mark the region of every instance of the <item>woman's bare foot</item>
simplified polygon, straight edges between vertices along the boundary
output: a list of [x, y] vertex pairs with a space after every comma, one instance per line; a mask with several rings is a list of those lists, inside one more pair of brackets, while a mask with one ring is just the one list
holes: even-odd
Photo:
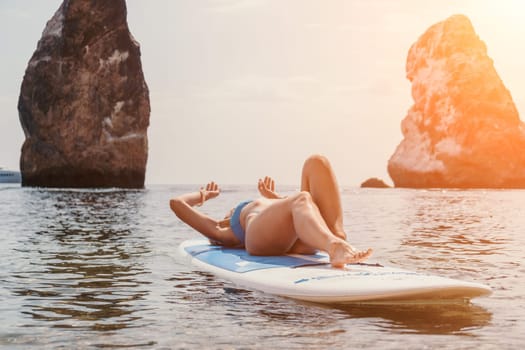
[[358, 251], [345, 241], [341, 240], [336, 240], [330, 244], [330, 247], [328, 253], [330, 258], [330, 262], [333, 267], [338, 268], [343, 268], [345, 264], [352, 263], [356, 263], [361, 262], [367, 259], [372, 253], [372, 248], [365, 251]]

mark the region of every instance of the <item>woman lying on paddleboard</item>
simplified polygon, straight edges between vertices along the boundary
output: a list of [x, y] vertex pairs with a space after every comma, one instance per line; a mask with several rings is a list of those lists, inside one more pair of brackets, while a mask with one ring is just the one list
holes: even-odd
[[314, 155], [306, 160], [302, 169], [301, 192], [285, 197], [279, 196], [275, 191], [274, 181], [268, 177], [258, 182], [258, 188], [262, 197], [255, 200], [241, 203], [223, 220], [216, 220], [198, 211], [193, 207], [202, 205], [205, 201], [217, 197], [220, 193], [219, 186], [212, 181], [198, 192], [187, 193], [170, 200], [170, 206], [178, 218], [205, 236], [214, 244], [235, 247], [244, 247], [251, 255], [280, 255], [288, 253], [311, 254], [318, 250], [328, 252], [333, 267], [343, 267], [347, 263], [361, 262], [371, 256], [372, 250], [358, 251], [347, 242], [343, 228], [341, 200], [335, 175], [328, 160], [324, 156]]

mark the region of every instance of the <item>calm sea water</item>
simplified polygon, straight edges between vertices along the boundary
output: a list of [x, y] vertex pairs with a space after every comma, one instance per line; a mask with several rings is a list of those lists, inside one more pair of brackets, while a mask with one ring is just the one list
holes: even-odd
[[[485, 283], [493, 287], [494, 295], [463, 304], [323, 306], [298, 302], [243, 289], [189, 266], [176, 252], [177, 245], [187, 238], [197, 238], [197, 234], [178, 222], [167, 206], [169, 198], [198, 186], [153, 186], [141, 191], [101, 190], [45, 190], [2, 185], [0, 189], [0, 257], [0, 347], [8, 349], [86, 349], [109, 348], [170, 349], [352, 349], [521, 349], [525, 344], [525, 191], [475, 191], [342, 189], [345, 223], [350, 242], [361, 248], [374, 247], [374, 260], [408, 269]], [[222, 215], [240, 200], [256, 196], [253, 187], [227, 185], [223, 194], [203, 207], [210, 215]]]

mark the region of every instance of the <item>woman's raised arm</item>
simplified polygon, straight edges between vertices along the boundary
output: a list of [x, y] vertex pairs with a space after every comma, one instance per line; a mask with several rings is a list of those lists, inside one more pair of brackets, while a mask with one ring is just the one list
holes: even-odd
[[280, 196], [275, 190], [275, 182], [271, 177], [267, 176], [263, 179], [259, 179], [258, 182], [258, 189], [261, 195], [264, 197], [271, 199], [280, 199], [285, 197]]
[[184, 222], [208, 238], [215, 241], [222, 241], [224, 237], [221, 229], [219, 228], [218, 221], [194, 209], [194, 206], [201, 206], [206, 200], [217, 197], [220, 193], [219, 185], [211, 181], [205, 188], [201, 188], [199, 192], [186, 193], [170, 200], [170, 207], [177, 217]]

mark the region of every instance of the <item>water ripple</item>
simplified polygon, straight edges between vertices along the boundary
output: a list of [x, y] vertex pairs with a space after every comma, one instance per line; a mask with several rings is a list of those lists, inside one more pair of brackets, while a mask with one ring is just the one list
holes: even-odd
[[140, 193], [115, 191], [107, 192], [57, 191], [32, 191], [27, 193], [32, 200], [25, 202], [27, 212], [31, 213], [32, 221], [37, 223], [37, 232], [19, 237], [13, 250], [19, 263], [5, 283], [14, 295], [22, 298], [21, 313], [29, 317], [23, 325], [29, 328], [36, 325], [28, 320], [51, 322], [51, 327], [66, 328], [83, 328], [102, 331], [141, 326], [137, 312], [143, 309], [138, 302], [144, 299], [148, 292], [144, 286], [150, 283], [140, 276], [150, 273], [139, 258], [149, 253], [148, 238], [130, 229], [133, 225], [138, 203], [133, 207], [133, 199], [140, 197]]

